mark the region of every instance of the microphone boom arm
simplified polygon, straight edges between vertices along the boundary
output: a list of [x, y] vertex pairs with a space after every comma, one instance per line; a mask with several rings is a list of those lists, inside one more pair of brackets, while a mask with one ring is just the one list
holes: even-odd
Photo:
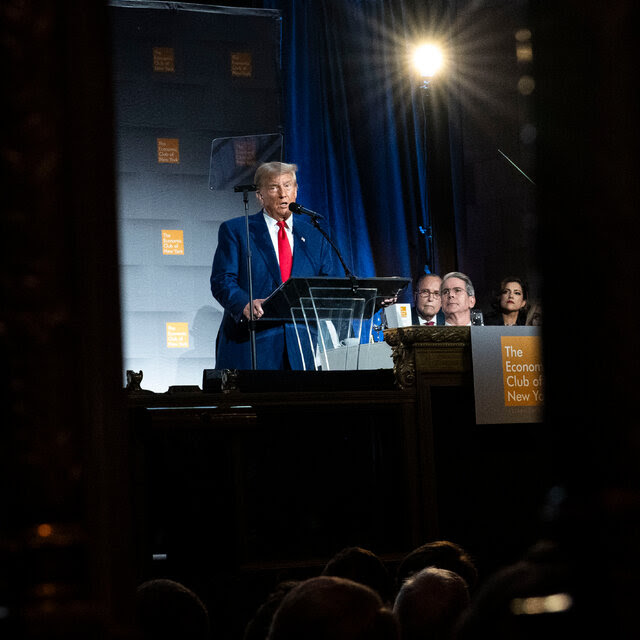
[[339, 250], [328, 234], [320, 225], [319, 220], [324, 218], [321, 215], [304, 207], [297, 203], [289, 203], [289, 209], [294, 213], [308, 215], [311, 219], [313, 226], [320, 232], [330, 245], [338, 257], [342, 266], [346, 277], [350, 279], [352, 284], [352, 289], [354, 293], [358, 288], [357, 279], [347, 266]]
[[323, 236], [328, 242], [335, 252], [339, 259], [345, 274], [345, 276], [351, 280], [353, 293], [355, 293], [358, 288], [357, 279], [347, 266], [339, 250], [326, 231], [321, 226], [317, 217], [311, 216], [311, 220], [313, 225]]

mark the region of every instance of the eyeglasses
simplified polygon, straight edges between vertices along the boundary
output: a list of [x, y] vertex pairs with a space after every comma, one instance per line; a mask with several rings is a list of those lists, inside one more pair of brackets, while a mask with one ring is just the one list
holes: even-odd
[[295, 184], [291, 182], [288, 182], [281, 185], [279, 184], [269, 184], [264, 187], [267, 192], [271, 194], [275, 194], [281, 190], [284, 192], [288, 192], [292, 190], [295, 186]]
[[441, 294], [444, 296], [452, 295], [457, 296], [463, 293], [467, 293], [465, 289], [460, 287], [454, 287], [450, 289], [448, 288], [442, 289]]
[[422, 289], [417, 292], [417, 295], [422, 298], [425, 298], [432, 297], [436, 299], [440, 298], [440, 292], [438, 291], [433, 291], [426, 289]]

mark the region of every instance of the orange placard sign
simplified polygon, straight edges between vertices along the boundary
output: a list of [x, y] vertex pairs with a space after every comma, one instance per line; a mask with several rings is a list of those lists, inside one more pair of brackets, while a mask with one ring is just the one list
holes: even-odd
[[251, 52], [231, 52], [230, 57], [231, 73], [232, 77], [240, 77], [251, 78], [253, 74], [252, 61], [252, 56]]
[[542, 363], [542, 357], [541, 340], [539, 336], [501, 336], [502, 363], [505, 406], [543, 406], [543, 389], [544, 375]]
[[166, 330], [167, 348], [189, 348], [189, 339], [188, 322], [166, 322]]
[[162, 251], [163, 255], [184, 255], [184, 245], [183, 230], [162, 230]]
[[175, 53], [173, 47], [152, 47], [153, 61], [153, 72], [170, 73], [175, 72]]
[[158, 163], [179, 163], [179, 139], [175, 138], [157, 138], [157, 149]]

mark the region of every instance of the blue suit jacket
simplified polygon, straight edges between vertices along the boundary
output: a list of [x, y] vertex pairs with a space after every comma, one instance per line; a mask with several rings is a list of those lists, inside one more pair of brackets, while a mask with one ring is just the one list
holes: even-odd
[[[250, 337], [243, 311], [249, 301], [247, 267], [246, 224], [244, 216], [222, 223], [219, 230], [218, 244], [214, 257], [210, 282], [213, 296], [225, 309], [216, 344], [216, 369], [251, 369], [251, 356]], [[324, 237], [311, 223], [300, 217], [295, 219], [293, 226], [294, 246], [291, 277], [318, 276], [343, 276], [336, 268], [333, 249]], [[303, 369], [296, 332], [292, 323], [260, 320], [256, 324], [256, 365], [258, 369]], [[252, 258], [253, 298], [266, 298], [282, 283], [277, 256], [262, 211], [249, 217], [249, 232]]]

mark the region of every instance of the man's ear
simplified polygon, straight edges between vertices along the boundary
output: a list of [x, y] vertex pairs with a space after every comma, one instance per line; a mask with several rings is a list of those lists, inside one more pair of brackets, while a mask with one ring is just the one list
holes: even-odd
[[475, 306], [476, 300], [475, 296], [470, 296], [469, 299], [469, 304], [470, 308], [472, 308]]

